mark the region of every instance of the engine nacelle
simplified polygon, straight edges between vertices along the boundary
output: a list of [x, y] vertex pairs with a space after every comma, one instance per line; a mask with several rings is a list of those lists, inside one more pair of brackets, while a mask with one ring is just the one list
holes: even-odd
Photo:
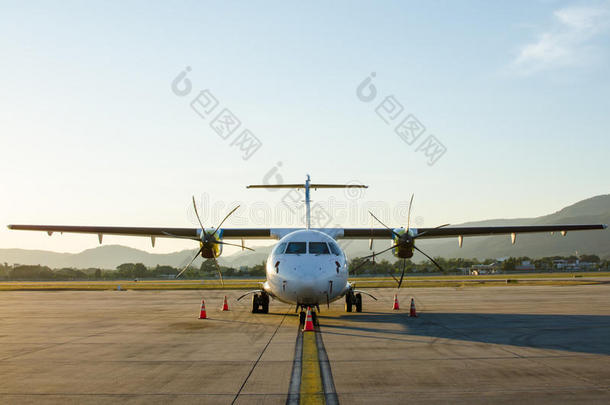
[[399, 246], [397, 246], [397, 247], [393, 249], [393, 254], [397, 257], [403, 259], [411, 258], [413, 255], [413, 247]]
[[410, 231], [408, 235], [403, 227], [398, 229], [394, 229], [394, 232], [400, 237], [394, 237], [392, 243], [397, 246], [393, 249], [392, 248], [392, 253], [397, 257], [403, 259], [411, 258], [413, 255], [413, 241], [411, 233]]
[[207, 228], [200, 234], [201, 242], [200, 240], [201, 256], [204, 258], [210, 259], [219, 257], [222, 253], [222, 249], [223, 245], [220, 243], [216, 243], [222, 241], [222, 230], [219, 230], [215, 235], [214, 233], [216, 229], [214, 228]]

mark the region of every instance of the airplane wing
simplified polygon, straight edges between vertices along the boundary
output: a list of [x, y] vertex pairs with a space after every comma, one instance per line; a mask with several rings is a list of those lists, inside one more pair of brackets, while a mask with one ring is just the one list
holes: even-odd
[[[116, 235], [150, 237], [154, 244], [154, 239], [158, 237], [200, 240], [201, 228], [146, 227], [83, 226], [49, 225], [8, 225], [8, 229], [17, 230], [44, 231], [51, 235], [55, 233], [76, 233], [97, 234], [101, 244], [102, 235]], [[474, 227], [414, 228], [416, 238], [434, 238], [495, 235], [506, 234], [554, 232], [560, 232], [564, 234], [569, 231], [606, 229], [608, 225], [598, 224], [586, 224], [584, 225], [553, 225], [531, 226], [496, 226]], [[298, 228], [221, 228], [222, 239], [279, 239]], [[393, 239], [392, 230], [386, 228], [313, 228], [326, 233], [337, 239]]]
[[[154, 238], [158, 237], [200, 240], [201, 228], [195, 228], [153, 227], [125, 227], [103, 226], [77, 226], [55, 225], [20, 225], [8, 225], [8, 229], [15, 230], [44, 231], [51, 235], [54, 233], [74, 233], [97, 234], [100, 240], [100, 244], [103, 235], [113, 235], [136, 236], [150, 237], [154, 244]], [[222, 239], [278, 239], [277, 232], [281, 230], [280, 228], [221, 228]]]
[[[432, 228], [414, 228], [415, 236], [422, 239], [427, 238], [444, 238], [449, 237], [482, 236], [509, 234], [556, 232], [567, 233], [568, 231], [597, 230], [606, 229], [608, 225], [600, 224], [583, 224], [579, 225], [551, 225], [529, 226], [494, 226], [472, 227], [454, 227]], [[338, 233], [337, 238], [342, 239], [389, 239], [393, 238], [392, 230], [385, 228], [344, 228], [342, 234]]]

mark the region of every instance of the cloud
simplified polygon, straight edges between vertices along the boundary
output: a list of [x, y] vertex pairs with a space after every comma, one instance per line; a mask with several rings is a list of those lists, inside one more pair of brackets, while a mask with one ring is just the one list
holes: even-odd
[[553, 14], [553, 26], [538, 36], [537, 40], [522, 47], [518, 55], [512, 63], [511, 68], [518, 73], [527, 75], [549, 70], [565, 67], [586, 66], [595, 62], [600, 54], [600, 49], [596, 42], [600, 37], [608, 33], [610, 26], [610, 2], [593, 6], [575, 6], [567, 7], [557, 10]]

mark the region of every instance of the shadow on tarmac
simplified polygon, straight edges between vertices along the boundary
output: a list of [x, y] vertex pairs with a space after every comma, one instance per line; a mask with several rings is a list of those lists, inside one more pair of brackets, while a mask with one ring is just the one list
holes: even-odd
[[[511, 314], [469, 313], [435, 313], [425, 312], [417, 318], [410, 318], [407, 313], [364, 312], [360, 313], [343, 314], [337, 317], [320, 315], [323, 333], [330, 334], [338, 334], [388, 340], [408, 341], [409, 336], [421, 336], [524, 347], [569, 351], [596, 354], [610, 355], [610, 316], [600, 315]], [[344, 321], [342, 325], [332, 325], [332, 319]], [[400, 331], [395, 327], [383, 327], [390, 324], [400, 325]], [[379, 334], [372, 337], [370, 333]]]

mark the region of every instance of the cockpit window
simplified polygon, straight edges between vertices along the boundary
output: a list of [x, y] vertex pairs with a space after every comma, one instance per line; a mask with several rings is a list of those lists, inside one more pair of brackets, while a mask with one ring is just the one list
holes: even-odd
[[338, 245], [334, 242], [329, 242], [329, 246], [331, 251], [334, 255], [340, 256], [341, 255], [341, 251]]
[[329, 249], [326, 243], [324, 242], [309, 242], [309, 253], [312, 254], [330, 254]]
[[273, 252], [273, 254], [282, 254], [286, 248], [287, 243], [279, 243], [275, 248]]
[[288, 254], [305, 254], [306, 252], [306, 242], [289, 242], [287, 246], [285, 253]]

